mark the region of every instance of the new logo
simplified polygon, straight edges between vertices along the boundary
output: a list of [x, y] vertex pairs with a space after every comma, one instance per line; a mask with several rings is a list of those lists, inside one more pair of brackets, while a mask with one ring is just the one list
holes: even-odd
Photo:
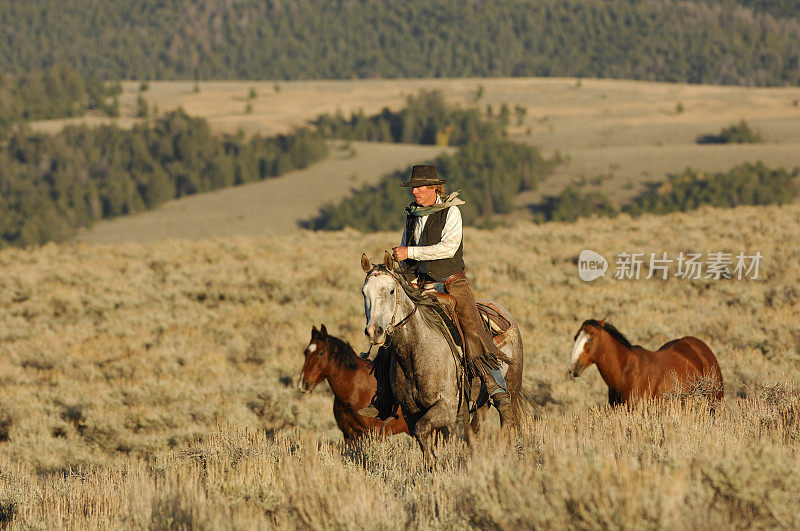
[[578, 272], [580, 277], [583, 281], [590, 282], [604, 275], [608, 268], [608, 262], [603, 256], [596, 252], [588, 249], [581, 252], [578, 259]]

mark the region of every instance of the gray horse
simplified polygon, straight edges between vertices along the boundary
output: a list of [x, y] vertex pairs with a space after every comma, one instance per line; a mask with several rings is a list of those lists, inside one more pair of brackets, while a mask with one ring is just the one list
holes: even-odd
[[[446, 336], [446, 329], [437, 315], [421, 296], [408, 288], [408, 284], [394, 265], [392, 256], [386, 251], [383, 265], [372, 265], [366, 256], [362, 256], [361, 265], [367, 274], [362, 289], [365, 305], [366, 328], [365, 333], [372, 345], [383, 345], [389, 338], [393, 346], [390, 370], [390, 381], [392, 392], [400, 405], [410, 431], [421, 447], [426, 465], [431, 469], [437, 460], [433, 450], [433, 434], [436, 429], [448, 438], [459, 420], [464, 422], [465, 432], [469, 416], [466, 375], [460, 355], [454, 353]], [[517, 422], [521, 408], [521, 390], [523, 357], [521, 337], [516, 323], [504, 312], [513, 326], [496, 339], [505, 357], [501, 361], [501, 369], [506, 378]], [[477, 428], [478, 414], [473, 420], [473, 431]]]

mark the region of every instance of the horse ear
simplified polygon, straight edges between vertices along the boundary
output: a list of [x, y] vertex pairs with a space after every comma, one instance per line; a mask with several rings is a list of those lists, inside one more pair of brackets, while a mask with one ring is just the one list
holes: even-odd
[[368, 272], [371, 268], [372, 267], [370, 262], [366, 255], [367, 254], [362, 253], [361, 262], [361, 266], [364, 271], [364, 272]]
[[391, 271], [392, 270], [393, 262], [393, 258], [391, 254], [386, 250], [384, 256], [384, 264], [387, 269]]
[[327, 337], [328, 335], [326, 327], [324, 324], [322, 324], [320, 330], [321, 337]]
[[315, 325], [312, 325], [311, 337], [314, 338], [316, 338], [317, 337], [319, 333]]

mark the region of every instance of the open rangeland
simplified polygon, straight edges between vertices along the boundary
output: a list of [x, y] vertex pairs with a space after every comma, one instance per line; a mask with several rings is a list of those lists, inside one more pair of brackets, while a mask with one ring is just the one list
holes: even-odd
[[[208, 119], [214, 131], [231, 133], [237, 131], [273, 135], [307, 124], [321, 113], [341, 110], [346, 116], [361, 108], [368, 116], [387, 106], [397, 111], [403, 107], [406, 96], [417, 94], [420, 89], [440, 90], [449, 102], [465, 106], [492, 107], [495, 116], [504, 103], [510, 108], [510, 136], [515, 140], [540, 146], [548, 157], [558, 150], [567, 160], [536, 190], [519, 195], [517, 202], [520, 206], [540, 203], [545, 195], [558, 194], [567, 184], [576, 184], [586, 191], [602, 191], [618, 204], [639, 193], [647, 182], [659, 182], [689, 166], [704, 171], [726, 171], [738, 164], [760, 160], [773, 167], [793, 168], [800, 165], [800, 88], [759, 88], [676, 84], [624, 80], [551, 78], [471, 78], [447, 79], [268, 82], [263, 81], [151, 82], [143, 93], [138, 82], [123, 82], [120, 124], [129, 126], [135, 119], [139, 94], [159, 113], [182, 106], [189, 114]], [[409, 148], [360, 147], [353, 162], [358, 168], [341, 171], [335, 157], [308, 171], [325, 173], [349, 190], [348, 177], [354, 173], [381, 175], [394, 169], [394, 165], [418, 163], [420, 154], [433, 159], [435, 152], [415, 152]], [[239, 205], [228, 196], [210, 203], [228, 202], [211, 235], [265, 235], [273, 233], [269, 226], [286, 221], [284, 215], [265, 216], [264, 211], [246, 200]], [[208, 211], [204, 200], [182, 206], [161, 207], [168, 212], [131, 222], [131, 227], [97, 225], [102, 235], [84, 237], [88, 240], [111, 243], [122, 240], [104, 236], [113, 233], [129, 235], [126, 241], [151, 242], [150, 233], [192, 238], [165, 225], [181, 215], [183, 209]], [[764, 143], [741, 145], [697, 145], [698, 136], [714, 134], [742, 120], [761, 132]], [[35, 129], [53, 131], [68, 123], [100, 123], [111, 119], [91, 117], [35, 123]], [[295, 196], [316, 205], [338, 198], [315, 195], [313, 188]], [[524, 115], [517, 115], [516, 108], [524, 109]], [[206, 235], [204, 228], [194, 231]]]
[[[667, 528], [800, 527], [796, 495], [800, 487], [800, 359], [797, 223], [800, 205], [782, 207], [705, 209], [689, 214], [540, 225], [525, 224], [492, 232], [466, 229], [466, 261], [478, 296], [499, 300], [518, 320], [525, 346], [525, 387], [538, 404], [516, 440], [489, 435], [470, 451], [457, 440], [440, 448], [441, 465], [431, 474], [424, 469], [418, 446], [405, 435], [346, 446], [333, 420], [331, 395], [323, 388], [308, 396], [295, 389], [311, 325], [325, 323], [329, 331], [364, 351], [361, 252], [377, 259], [399, 234], [313, 233], [205, 241], [100, 246], [51, 244], [32, 250], [6, 249], [0, 255], [0, 520], [22, 528], [308, 527], [315, 528], [491, 527]], [[566, 374], [575, 331], [586, 318], [607, 318], [635, 343], [652, 349], [672, 338], [693, 334], [709, 344], [719, 360], [725, 383], [725, 402], [712, 410], [702, 399], [609, 410], [605, 383], [593, 367], [575, 381]], [[640, 252], [762, 253], [758, 279], [644, 280], [614, 280], [616, 254]], [[585, 284], [578, 276], [577, 256], [588, 247], [611, 261], [606, 277]]]
[[168, 202], [154, 210], [103, 221], [81, 231], [74, 239], [84, 242], [98, 244], [110, 244], [131, 242], [148, 243], [168, 239], [200, 240], [210, 238], [236, 236], [258, 236], [293, 233], [298, 230], [302, 221], [314, 218], [325, 204], [338, 202], [360, 186], [377, 183], [385, 174], [406, 168], [410, 164], [425, 162], [452, 148], [403, 144], [360, 142], [345, 143], [331, 142], [331, 154], [329, 158], [306, 169], [293, 171], [276, 178], [191, 196]]

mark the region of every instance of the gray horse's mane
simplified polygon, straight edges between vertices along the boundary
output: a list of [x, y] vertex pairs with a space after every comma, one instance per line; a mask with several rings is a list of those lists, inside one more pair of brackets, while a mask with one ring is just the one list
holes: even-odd
[[410, 283], [402, 273], [396, 270], [391, 270], [382, 264], [377, 265], [373, 265], [371, 269], [367, 272], [367, 277], [376, 270], [387, 273], [393, 277], [398, 282], [405, 292], [414, 303], [427, 307], [432, 307], [438, 305], [438, 301], [422, 289], [414, 286]]

